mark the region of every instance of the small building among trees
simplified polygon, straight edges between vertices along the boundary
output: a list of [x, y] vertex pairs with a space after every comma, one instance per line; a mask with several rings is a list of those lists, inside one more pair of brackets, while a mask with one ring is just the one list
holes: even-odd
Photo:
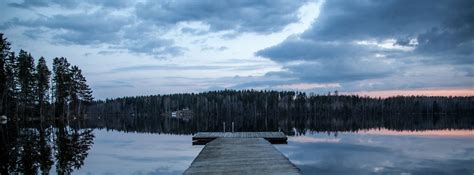
[[185, 121], [189, 121], [193, 116], [193, 111], [188, 108], [184, 108], [184, 109], [171, 112], [169, 116], [172, 118], [180, 119]]

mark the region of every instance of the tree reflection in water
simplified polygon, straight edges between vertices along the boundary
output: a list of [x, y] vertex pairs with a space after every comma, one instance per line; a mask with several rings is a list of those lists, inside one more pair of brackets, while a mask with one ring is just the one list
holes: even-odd
[[40, 124], [40, 126], [33, 127], [28, 124], [14, 121], [0, 127], [1, 143], [0, 152], [1, 156], [0, 161], [0, 174], [12, 174], [16, 173], [31, 174], [37, 174], [40, 172], [48, 175], [55, 163], [56, 174], [70, 174], [74, 169], [78, 169], [82, 166], [87, 155], [93, 144], [94, 135], [93, 134], [93, 129], [82, 129], [77, 125], [65, 125], [63, 121], [55, 125], [49, 124]]
[[[183, 134], [191, 134], [201, 131], [222, 131], [222, 122], [230, 122], [244, 118], [243, 116], [233, 116], [228, 120], [223, 120], [216, 122], [212, 120], [196, 121], [203, 118], [196, 117], [188, 121], [157, 115], [128, 115], [115, 113], [98, 116], [90, 115], [85, 118], [69, 120], [65, 119], [53, 121], [49, 123], [36, 120], [26, 122], [25, 120], [12, 120], [5, 124], [0, 125], [0, 174], [13, 174], [18, 173], [31, 174], [55, 172], [55, 174], [69, 174], [82, 167], [90, 149], [94, 143], [93, 129], [104, 129], [125, 132], [152, 133], [162, 133], [178, 135]], [[316, 132], [336, 133], [341, 132], [357, 132], [361, 130], [366, 130], [382, 128], [393, 131], [460, 130], [473, 130], [474, 118], [468, 115], [440, 115], [436, 114], [428, 115], [357, 115], [329, 114], [309, 116], [305, 113], [292, 112], [291, 120], [287, 117], [278, 118], [275, 126], [264, 130], [266, 123], [256, 118], [246, 118], [246, 122], [255, 123], [255, 126], [247, 127], [235, 121], [236, 131], [275, 131], [279, 129], [289, 135], [309, 134]]]

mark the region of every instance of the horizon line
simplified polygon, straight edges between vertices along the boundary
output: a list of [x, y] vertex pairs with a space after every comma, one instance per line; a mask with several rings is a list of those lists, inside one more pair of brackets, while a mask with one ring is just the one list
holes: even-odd
[[[342, 92], [338, 92], [338, 96], [349, 96], [354, 95], [362, 97], [378, 98], [403, 97], [419, 96], [422, 97], [474, 97], [474, 88], [457, 88], [455, 89], [421, 89], [399, 90], [386, 90], [370, 91]], [[99, 100], [113, 99], [131, 97], [139, 97], [160, 95], [164, 96], [165, 95], [188, 94], [196, 94], [214, 92], [230, 90], [231, 91], [243, 91], [250, 90], [262, 92], [265, 91], [269, 91], [286, 92], [290, 91], [297, 92], [301, 92], [309, 94], [313, 93], [315, 95], [326, 96], [330, 92], [333, 96], [335, 91], [329, 91], [325, 93], [317, 93], [309, 91], [299, 90], [260, 89], [229, 89], [225, 89], [215, 90], [202, 91], [198, 92], [183, 92], [167, 93], [147, 94], [127, 96], [123, 96], [111, 97], [100, 99], [96, 99], [96, 101]]]

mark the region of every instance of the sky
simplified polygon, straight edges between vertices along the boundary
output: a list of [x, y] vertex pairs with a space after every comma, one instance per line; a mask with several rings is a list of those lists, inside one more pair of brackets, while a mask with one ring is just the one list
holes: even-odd
[[194, 92], [228, 89], [295, 90], [321, 94], [336, 90], [344, 94], [359, 94], [373, 96], [414, 95], [452, 95], [457, 96], [474, 95], [474, 0], [383, 0], [330, 0], [326, 1], [310, 0], [238, 0], [199, 0], [137, 0], [1, 0], [0, 5], [0, 32], [5, 34], [16, 52], [23, 49], [29, 52], [37, 59], [43, 55], [50, 65], [54, 57], [66, 57], [71, 64], [80, 66], [97, 99], [142, 95]]

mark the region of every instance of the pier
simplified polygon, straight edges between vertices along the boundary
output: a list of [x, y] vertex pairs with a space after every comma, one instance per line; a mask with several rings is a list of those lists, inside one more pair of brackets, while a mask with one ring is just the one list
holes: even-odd
[[281, 144], [283, 139], [286, 144], [286, 136], [280, 132], [230, 132], [226, 133], [220, 132], [208, 132], [204, 133], [197, 133], [193, 138], [193, 145], [195, 141], [201, 143], [207, 142], [202, 150], [189, 167], [184, 173], [188, 175], [211, 174], [292, 174], [301, 174], [300, 170], [293, 164], [280, 152], [271, 144], [272, 140], [277, 143]]
[[199, 132], [192, 137], [193, 145], [204, 145], [209, 142], [217, 138], [262, 138], [268, 141], [273, 144], [286, 144], [287, 142], [287, 137], [284, 133], [280, 132]]

